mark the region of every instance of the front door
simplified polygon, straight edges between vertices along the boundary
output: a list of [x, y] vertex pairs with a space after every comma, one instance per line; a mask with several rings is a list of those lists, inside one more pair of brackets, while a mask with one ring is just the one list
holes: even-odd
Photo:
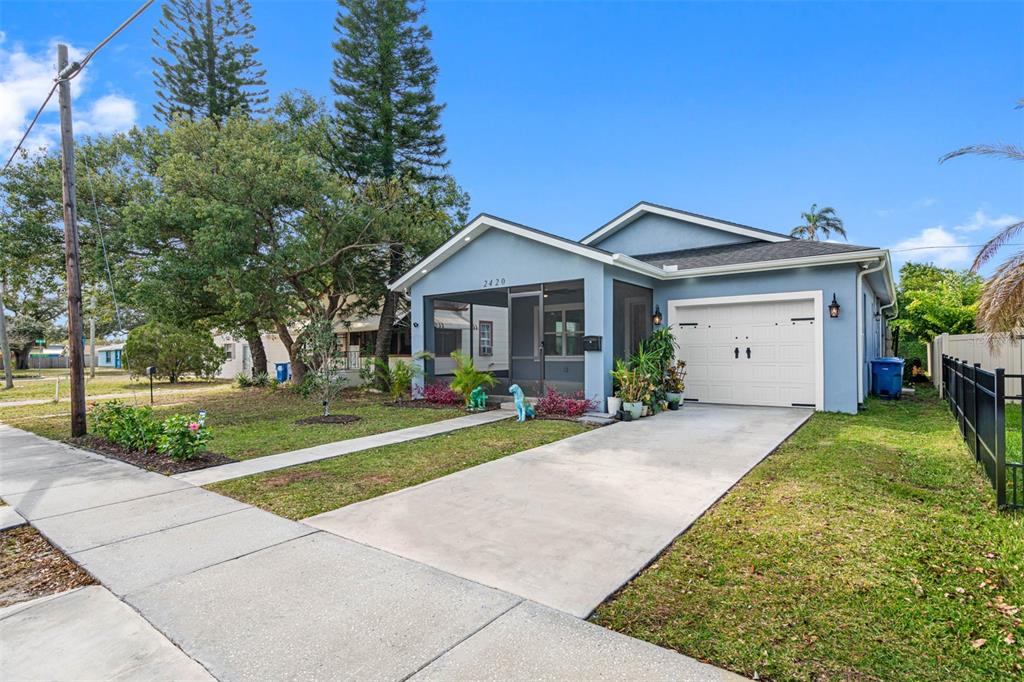
[[519, 385], [526, 395], [537, 396], [541, 395], [544, 376], [544, 358], [543, 337], [541, 333], [541, 312], [543, 299], [540, 291], [510, 292], [510, 339], [511, 355], [510, 381]]

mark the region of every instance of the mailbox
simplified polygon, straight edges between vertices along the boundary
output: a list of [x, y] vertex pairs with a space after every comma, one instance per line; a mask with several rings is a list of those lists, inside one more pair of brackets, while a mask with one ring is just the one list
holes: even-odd
[[157, 368], [154, 366], [148, 366], [145, 371], [147, 376], [151, 377], [155, 376], [157, 372]]
[[602, 351], [602, 337], [598, 335], [589, 335], [583, 337], [583, 351]]

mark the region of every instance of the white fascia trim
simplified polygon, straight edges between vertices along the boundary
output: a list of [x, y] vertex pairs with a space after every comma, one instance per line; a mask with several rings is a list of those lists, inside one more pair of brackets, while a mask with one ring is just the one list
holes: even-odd
[[697, 277], [784, 269], [856, 262], [867, 260], [875, 260], [888, 254], [886, 250], [875, 249], [836, 254], [828, 254], [796, 258], [752, 262], [681, 270], [673, 272], [661, 271], [661, 279], [684, 279]]
[[649, 213], [686, 221], [727, 232], [770, 242], [778, 242], [789, 241], [790, 238], [746, 228], [685, 212], [644, 203], [640, 203], [632, 209], [581, 240], [581, 244], [589, 244], [613, 233], [631, 222], [644, 213]]
[[815, 393], [815, 410], [824, 411], [824, 335], [823, 312], [823, 290], [809, 290], [792, 292], [699, 298], [695, 299], [675, 299], [667, 301], [667, 313], [668, 327], [671, 328], [675, 320], [677, 310], [682, 307], [782, 301], [789, 300], [812, 300], [814, 304], [814, 324], [816, 328], [815, 359], [816, 370]]
[[[497, 229], [607, 264], [615, 263], [615, 255], [600, 251], [594, 248], [568, 241], [489, 216], [483, 215], [473, 221], [431, 254], [422, 262], [389, 285], [389, 290], [400, 290], [408, 288], [442, 262], [465, 246], [485, 231], [492, 228]], [[635, 261], [650, 269], [658, 269], [640, 261]], [[636, 269], [636, 266], [621, 264], [629, 269]], [[652, 274], [645, 269], [644, 274]]]

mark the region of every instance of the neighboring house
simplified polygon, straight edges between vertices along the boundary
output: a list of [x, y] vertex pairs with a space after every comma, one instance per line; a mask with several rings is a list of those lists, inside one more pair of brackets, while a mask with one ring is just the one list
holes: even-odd
[[[225, 350], [227, 354], [227, 358], [217, 374], [217, 378], [228, 379], [233, 379], [239, 374], [251, 377], [254, 370], [251, 351], [249, 343], [243, 338], [228, 334], [214, 334], [214, 343]], [[274, 378], [276, 363], [289, 363], [289, 353], [277, 334], [264, 333], [261, 337], [267, 357], [268, 368], [256, 369], [257, 372], [266, 371], [270, 377]]]
[[[355, 386], [361, 384], [360, 371], [366, 358], [372, 357], [379, 323], [379, 316], [362, 318], [353, 317], [337, 323], [335, 327], [342, 353], [341, 368], [349, 385]], [[227, 352], [228, 357], [217, 374], [218, 378], [233, 379], [240, 373], [250, 377], [254, 369], [250, 347], [246, 339], [229, 334], [216, 334], [213, 341]], [[261, 336], [267, 356], [268, 376], [277, 377], [276, 368], [279, 363], [290, 363], [289, 353], [277, 334], [265, 333]], [[408, 325], [400, 322], [392, 338], [392, 361], [410, 359]], [[298, 328], [293, 333], [298, 334]]]
[[104, 345], [96, 347], [97, 363], [97, 367], [123, 368], [123, 353], [124, 343], [117, 343], [115, 344]]
[[[577, 242], [483, 213], [418, 265], [390, 285], [411, 297], [411, 352], [430, 351], [437, 359], [424, 361], [425, 376], [417, 382], [449, 379], [450, 365], [442, 359], [455, 346], [489, 364], [502, 384], [493, 391], [505, 391], [512, 382], [535, 396], [547, 388], [579, 392], [601, 401], [610, 394], [613, 359], [626, 356], [651, 330], [658, 313], [675, 334], [680, 347], [677, 356], [687, 362], [686, 400], [717, 403], [814, 407], [819, 410], [855, 413], [869, 390], [869, 361], [885, 352], [886, 318], [895, 317], [895, 296], [889, 251], [870, 247], [792, 239], [787, 235], [642, 202]], [[833, 298], [840, 307], [836, 317], [829, 317]]]

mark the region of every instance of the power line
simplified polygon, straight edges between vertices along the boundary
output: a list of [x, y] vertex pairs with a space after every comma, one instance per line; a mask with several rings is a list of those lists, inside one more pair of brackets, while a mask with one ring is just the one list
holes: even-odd
[[54, 83], [42, 104], [38, 109], [23, 135], [11, 153], [0, 174], [6, 172], [37, 122], [41, 114], [49, 102], [61, 81], [75, 78], [96, 54], [124, 29], [153, 4], [154, 0], [148, 0], [124, 21], [85, 56], [81, 62], [72, 62], [55, 77]]
[[[903, 249], [890, 249], [891, 252], [900, 252], [924, 250], [947, 249], [972, 248], [980, 248], [986, 245], [984, 244], [976, 244], [972, 245], [968, 244], [956, 244], [952, 245], [928, 246], [901, 248]], [[1008, 243], [1003, 246], [1024, 246], [1024, 243]]]
[[59, 83], [55, 81], [42, 104], [36, 112], [28, 127], [12, 152], [0, 174], [7, 171], [14, 159], [17, 153], [20, 149], [36, 123], [39, 117], [51, 99]]

